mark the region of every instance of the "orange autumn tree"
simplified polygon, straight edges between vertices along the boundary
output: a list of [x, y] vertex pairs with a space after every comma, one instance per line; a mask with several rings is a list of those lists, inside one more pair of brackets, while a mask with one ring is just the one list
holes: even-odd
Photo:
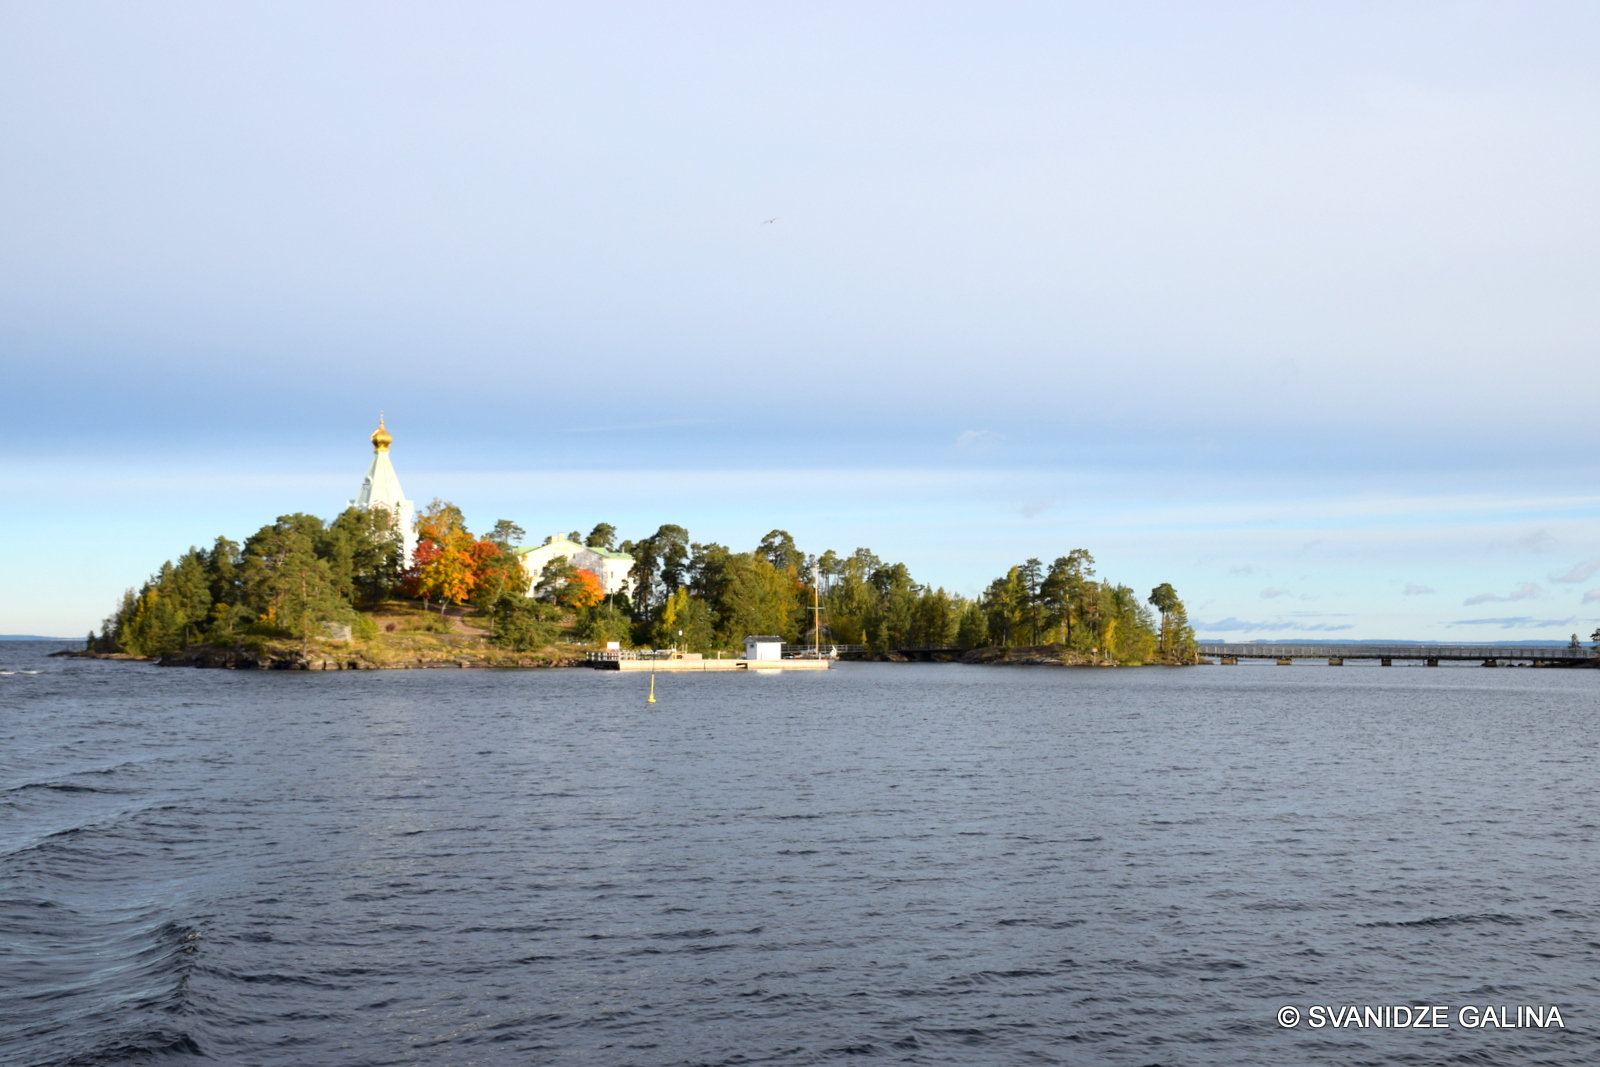
[[448, 603], [462, 604], [471, 596], [486, 558], [498, 554], [498, 547], [486, 541], [481, 542], [467, 531], [462, 512], [455, 505], [435, 498], [417, 519], [419, 541], [412, 564], [402, 579], [402, 589], [409, 595], [427, 600], [437, 597], [441, 602], [441, 612]]
[[565, 603], [574, 608], [586, 608], [600, 603], [604, 596], [602, 584], [598, 576], [590, 570], [580, 568], [575, 571], [568, 581], [562, 597]]

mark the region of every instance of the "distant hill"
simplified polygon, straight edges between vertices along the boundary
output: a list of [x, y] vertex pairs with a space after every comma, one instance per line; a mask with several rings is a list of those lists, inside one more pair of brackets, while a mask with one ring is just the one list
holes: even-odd
[[83, 638], [56, 637], [37, 635], [6, 635], [0, 634], [0, 641], [44, 641], [57, 642], [76, 641], [81, 642]]

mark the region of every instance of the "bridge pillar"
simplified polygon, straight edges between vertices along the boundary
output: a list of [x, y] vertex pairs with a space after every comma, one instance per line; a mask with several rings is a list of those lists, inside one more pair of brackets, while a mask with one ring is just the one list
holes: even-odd
[[1426, 666], [1431, 667], [1439, 667], [1439, 660], [1435, 657], [1426, 658]]
[[1328, 666], [1344, 666], [1344, 661], [1342, 657], [1329, 657], [1328, 662]]
[[1293, 661], [1292, 658], [1278, 658], [1276, 661], [1277, 665], [1292, 665]]
[[1380, 661], [1381, 666], [1386, 667], [1392, 666], [1392, 659], [1389, 657], [1382, 657]]

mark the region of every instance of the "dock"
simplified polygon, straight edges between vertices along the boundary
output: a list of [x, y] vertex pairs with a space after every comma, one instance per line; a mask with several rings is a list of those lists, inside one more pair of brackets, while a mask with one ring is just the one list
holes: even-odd
[[825, 658], [793, 658], [749, 660], [743, 659], [706, 659], [697, 654], [684, 654], [676, 656], [655, 658], [625, 651], [588, 652], [585, 665], [593, 669], [641, 672], [808, 670], [829, 670], [832, 660]]

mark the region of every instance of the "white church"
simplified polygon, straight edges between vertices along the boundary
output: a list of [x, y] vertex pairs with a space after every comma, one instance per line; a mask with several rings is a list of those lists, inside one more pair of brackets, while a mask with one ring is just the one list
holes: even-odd
[[[366, 510], [376, 507], [387, 510], [402, 532], [404, 565], [409, 565], [417, 544], [415, 504], [405, 497], [389, 455], [389, 448], [393, 440], [380, 413], [380, 426], [370, 437], [374, 454], [357, 497], [346, 504]], [[540, 547], [516, 549], [521, 564], [530, 577], [530, 591], [537, 583], [546, 565], [557, 556], [565, 556], [571, 566], [589, 570], [599, 578], [603, 593], [607, 595], [622, 591], [632, 594], [631, 571], [634, 561], [630, 555], [580, 544], [556, 533]]]
[[380, 425], [370, 438], [375, 452], [356, 499], [348, 501], [346, 505], [368, 510], [375, 507], [386, 509], [400, 529], [403, 542], [403, 563], [408, 567], [417, 544], [414, 502], [405, 498], [389, 455], [389, 448], [393, 438], [385, 428], [382, 414], [380, 414]]

